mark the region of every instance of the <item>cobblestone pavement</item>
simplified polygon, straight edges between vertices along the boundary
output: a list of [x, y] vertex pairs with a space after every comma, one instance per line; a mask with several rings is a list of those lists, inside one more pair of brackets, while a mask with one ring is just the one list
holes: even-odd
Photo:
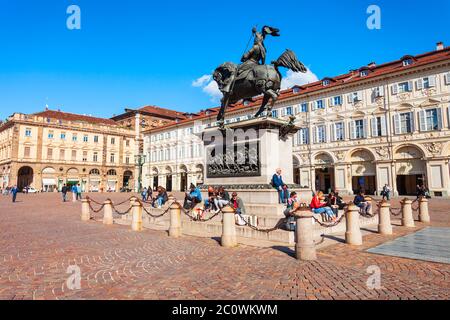
[[[148, 230], [139, 233], [133, 232], [126, 226], [115, 225], [108, 227], [96, 222], [80, 222], [80, 203], [62, 203], [58, 194], [28, 195], [19, 194], [18, 203], [12, 204], [9, 197], [0, 196], [0, 299], [346, 299], [448, 299], [450, 295], [450, 265], [368, 254], [364, 250], [391, 239], [415, 231], [394, 227], [395, 236], [387, 237], [372, 233], [364, 237], [364, 246], [355, 248], [341, 243], [319, 250], [317, 262], [299, 262], [293, 258], [293, 252], [288, 249], [239, 246], [233, 249], [222, 248], [216, 240], [190, 237], [170, 239], [165, 232]], [[429, 204], [433, 225], [450, 226], [450, 200], [435, 200]], [[78, 265], [81, 271], [81, 290], [69, 290], [66, 281], [71, 274], [66, 273], [70, 265]], [[381, 289], [371, 290], [366, 285], [369, 275], [366, 269], [374, 264], [381, 269]], [[127, 194], [110, 195], [117, 201], [125, 199]], [[105, 199], [107, 195], [95, 195], [95, 199]], [[418, 223], [416, 230], [425, 226]]]

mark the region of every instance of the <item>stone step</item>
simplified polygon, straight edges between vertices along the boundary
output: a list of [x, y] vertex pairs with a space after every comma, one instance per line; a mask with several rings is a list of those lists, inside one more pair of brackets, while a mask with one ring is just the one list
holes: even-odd
[[280, 204], [271, 205], [253, 204], [245, 204], [246, 214], [251, 215], [257, 215], [258, 217], [273, 216], [278, 217], [276, 216], [284, 217], [283, 213], [285, 208], [285, 206]]
[[[295, 236], [294, 232], [290, 232], [282, 230], [276, 230], [270, 233], [254, 230], [249, 227], [245, 226], [236, 226], [236, 236], [239, 238], [246, 238], [258, 240], [272, 241], [291, 245], [295, 243]], [[207, 237], [221, 237], [222, 233], [222, 222], [209, 222], [205, 223], [190, 221], [182, 221], [182, 230], [183, 234], [194, 236]]]
[[[269, 233], [261, 231], [254, 230], [247, 226], [236, 226], [236, 235], [239, 242], [248, 244], [251, 239], [262, 241], [270, 241], [291, 246], [295, 244], [295, 233], [283, 230], [276, 230]], [[221, 218], [218, 217], [211, 221], [205, 222], [192, 221], [183, 215], [182, 218], [182, 233], [186, 235], [202, 237], [221, 237], [222, 233], [222, 225]], [[346, 232], [346, 223], [345, 218], [337, 226], [326, 228], [321, 226], [313, 220], [313, 230], [314, 238], [319, 239], [322, 235], [343, 234]], [[160, 218], [153, 218], [144, 214], [143, 219], [143, 227], [154, 230], [167, 231], [170, 226], [170, 216], [166, 215]], [[279, 219], [272, 217], [263, 217], [258, 219], [258, 227], [264, 229], [269, 229], [273, 227], [278, 223]], [[378, 225], [378, 216], [371, 218], [360, 218], [360, 224], [361, 228]], [[114, 219], [116, 223], [124, 225], [131, 225], [131, 216], [130, 214], [118, 219]], [[342, 211], [339, 216], [343, 215]], [[330, 224], [332, 222], [324, 222]]]

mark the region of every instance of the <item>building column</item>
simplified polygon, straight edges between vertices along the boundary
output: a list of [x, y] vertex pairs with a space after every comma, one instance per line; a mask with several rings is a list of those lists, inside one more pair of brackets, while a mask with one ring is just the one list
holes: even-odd
[[175, 191], [180, 191], [179, 181], [178, 176], [178, 174], [174, 173], [176, 174], [172, 174], [172, 190]]
[[313, 166], [311, 167], [310, 168], [311, 190], [312, 188], [313, 192], [314, 192], [318, 191], [316, 189], [316, 172], [315, 170], [317, 169]]
[[392, 184], [393, 196], [397, 197], [399, 194], [397, 183], [397, 173], [396, 164], [393, 160], [390, 164], [392, 180], [391, 182]]
[[348, 178], [347, 165], [343, 164], [345, 165], [337, 164], [334, 169], [335, 173], [334, 172], [335, 182], [335, 190], [341, 194], [343, 195], [347, 194], [351, 194], [351, 184], [349, 187]]
[[436, 196], [436, 194], [444, 196], [444, 197], [449, 196], [448, 192], [450, 188], [449, 185], [450, 183], [448, 167], [448, 159], [433, 159], [426, 161], [427, 185], [430, 191], [431, 195]]
[[166, 175], [162, 175], [164, 174], [160, 175], [159, 176], [158, 181], [159, 185], [165, 188], [166, 188]]
[[383, 188], [386, 184], [390, 186], [394, 192], [394, 182], [390, 180], [392, 176], [392, 170], [390, 162], [377, 162], [375, 163], [376, 167], [376, 182], [377, 194], [379, 195]]

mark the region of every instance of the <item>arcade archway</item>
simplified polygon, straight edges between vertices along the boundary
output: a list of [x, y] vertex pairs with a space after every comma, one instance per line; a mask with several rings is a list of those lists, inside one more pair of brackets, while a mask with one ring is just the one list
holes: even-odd
[[28, 186], [33, 186], [32, 185], [34, 181], [33, 176], [34, 176], [34, 172], [32, 168], [28, 166], [25, 166], [20, 168], [18, 172], [18, 176], [17, 185], [19, 190], [22, 191], [23, 189], [24, 188]]

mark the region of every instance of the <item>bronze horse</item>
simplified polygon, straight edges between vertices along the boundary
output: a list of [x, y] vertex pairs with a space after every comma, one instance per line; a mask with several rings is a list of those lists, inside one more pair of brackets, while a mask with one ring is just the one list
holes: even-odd
[[[213, 77], [222, 93], [221, 108], [218, 115], [217, 120], [223, 127], [225, 110], [230, 105], [242, 100], [249, 100], [256, 96], [263, 94], [263, 100], [260, 108], [254, 117], [259, 117], [266, 109], [267, 105], [271, 98], [272, 102], [267, 109], [267, 116], [271, 116], [271, 110], [279, 96], [282, 76], [278, 69], [280, 67], [284, 67], [296, 72], [306, 73], [307, 69], [297, 58], [295, 54], [290, 50], [286, 50], [279, 58], [270, 65], [266, 65], [254, 64], [246, 73], [243, 77], [239, 72], [239, 66], [231, 62], [227, 62], [219, 66], [213, 73]], [[227, 87], [232, 90], [223, 90]]]

